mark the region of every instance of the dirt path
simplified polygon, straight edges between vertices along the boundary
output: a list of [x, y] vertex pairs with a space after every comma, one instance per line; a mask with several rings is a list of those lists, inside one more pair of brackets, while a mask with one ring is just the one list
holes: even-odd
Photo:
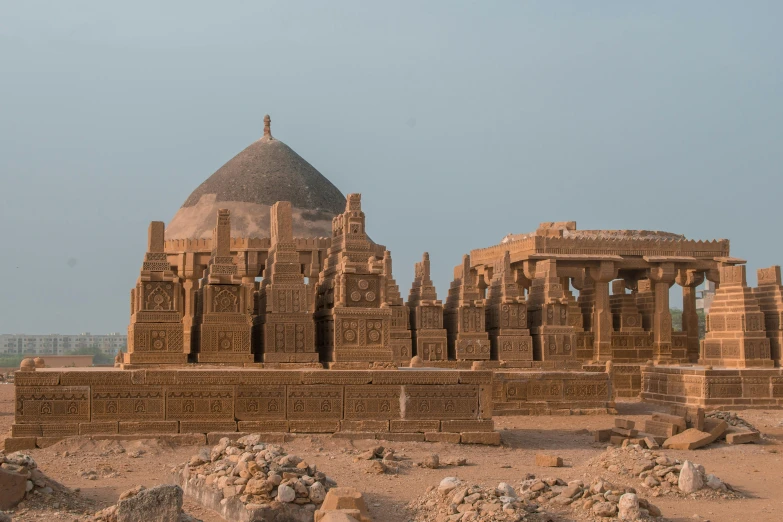
[[[398, 522], [409, 519], [405, 511], [406, 504], [446, 476], [457, 476], [470, 482], [493, 484], [500, 482], [517, 483], [528, 473], [562, 478], [588, 480], [596, 473], [587, 466], [588, 461], [604, 451], [606, 445], [594, 443], [589, 431], [612, 426], [614, 417], [609, 415], [569, 416], [498, 417], [495, 424], [502, 434], [502, 447], [465, 446], [436, 443], [414, 443], [350, 441], [323, 436], [299, 437], [284, 445], [287, 451], [305, 458], [342, 485], [356, 487], [364, 493], [374, 519], [379, 522]], [[696, 451], [665, 451], [673, 458], [695, 461], [745, 494], [747, 498], [736, 500], [708, 501], [660, 497], [652, 499], [670, 520], [692, 521], [695, 513], [714, 522], [749, 520], [756, 522], [778, 522], [783, 512], [783, 410], [748, 411], [737, 412], [763, 432], [766, 438], [762, 445], [731, 446], [721, 443]], [[44, 472], [71, 488], [81, 488], [81, 494], [103, 506], [115, 503], [120, 493], [138, 484], [149, 486], [158, 485], [169, 468], [188, 459], [199, 448], [174, 446], [156, 441], [100, 442], [70, 439], [49, 448], [30, 451]], [[391, 447], [409, 463], [419, 462], [430, 453], [438, 453], [442, 460], [452, 456], [466, 457], [469, 465], [435, 470], [403, 466], [399, 474], [376, 475], [364, 472], [368, 463], [352, 461], [358, 452], [378, 444]], [[9, 428], [13, 418], [13, 386], [0, 385], [0, 434]], [[539, 468], [534, 465], [536, 452], [545, 452], [562, 456], [567, 466], [560, 469]], [[624, 417], [640, 419], [652, 410], [647, 404], [622, 402], [617, 408]], [[185, 511], [207, 522], [222, 521], [218, 515], [188, 501]], [[18, 520], [41, 520], [40, 513], [31, 512]], [[90, 470], [98, 472], [98, 480], [90, 480], [80, 475]], [[73, 515], [50, 519], [74, 520]]]

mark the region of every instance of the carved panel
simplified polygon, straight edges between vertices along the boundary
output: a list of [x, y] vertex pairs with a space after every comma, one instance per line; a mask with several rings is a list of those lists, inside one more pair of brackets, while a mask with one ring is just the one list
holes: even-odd
[[343, 391], [343, 386], [287, 386], [287, 414], [289, 419], [312, 419], [317, 420], [342, 419]]
[[144, 299], [143, 310], [148, 311], [171, 311], [175, 310], [174, 299], [174, 293], [176, 289], [173, 283], [167, 282], [148, 282], [144, 284]]
[[90, 390], [89, 386], [53, 387], [21, 387], [17, 386], [15, 390], [16, 396], [16, 414], [15, 419], [16, 423], [67, 422], [88, 422], [90, 418]]
[[380, 304], [380, 295], [379, 280], [378, 276], [372, 275], [352, 275], [350, 274], [346, 276], [347, 292], [346, 291], [347, 301], [347, 307], [379, 308]]
[[236, 390], [235, 409], [235, 415], [238, 420], [245, 420], [286, 419], [286, 397], [285, 386], [238, 386]]
[[121, 386], [93, 386], [92, 391], [92, 421], [121, 420], [125, 421], [138, 420], [165, 420], [164, 408], [165, 398], [162, 387]]
[[217, 313], [239, 313], [239, 292], [240, 288], [237, 286], [213, 286], [212, 312]]
[[478, 386], [471, 385], [429, 386], [407, 385], [404, 389], [405, 399], [405, 419], [465, 419], [478, 418], [478, 397], [479, 393]]
[[352, 386], [345, 387], [345, 419], [394, 419], [400, 417], [400, 404], [401, 386], [386, 386], [370, 385]]
[[223, 387], [210, 388], [204, 387], [174, 387], [166, 389], [166, 420], [218, 420], [234, 418], [234, 402], [233, 387]]

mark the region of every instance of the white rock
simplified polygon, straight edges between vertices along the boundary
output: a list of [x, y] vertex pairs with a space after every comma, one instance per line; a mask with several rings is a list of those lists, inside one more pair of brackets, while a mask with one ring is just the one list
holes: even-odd
[[440, 483], [438, 489], [439, 493], [444, 496], [453, 491], [456, 487], [460, 485], [461, 481], [456, 477], [445, 477]]
[[284, 503], [288, 503], [293, 502], [296, 496], [294, 489], [289, 486], [285, 485], [280, 485], [278, 488], [277, 501]]
[[626, 493], [621, 496], [618, 503], [618, 516], [619, 520], [635, 521], [641, 517], [641, 514], [637, 495], [630, 493]]
[[710, 474], [705, 477], [706, 479], [706, 486], [714, 490], [722, 489], [723, 484], [721, 480], [713, 474]]
[[311, 501], [315, 503], [322, 503], [326, 495], [326, 491], [323, 485], [319, 482], [314, 482], [309, 488], [309, 496]]
[[514, 488], [510, 485], [504, 482], [500, 482], [497, 487], [497, 495], [500, 497], [517, 497]]
[[683, 493], [688, 494], [692, 493], [701, 489], [704, 485], [702, 477], [695, 465], [687, 460], [682, 464], [682, 469], [679, 475], [678, 486]]

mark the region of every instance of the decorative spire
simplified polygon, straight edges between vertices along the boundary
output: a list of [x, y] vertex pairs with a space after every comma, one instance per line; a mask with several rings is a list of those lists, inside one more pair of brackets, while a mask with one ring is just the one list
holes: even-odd
[[273, 139], [271, 132], [271, 119], [269, 115], [267, 114], [264, 118], [264, 130], [263, 137], [264, 137], [270, 140]]

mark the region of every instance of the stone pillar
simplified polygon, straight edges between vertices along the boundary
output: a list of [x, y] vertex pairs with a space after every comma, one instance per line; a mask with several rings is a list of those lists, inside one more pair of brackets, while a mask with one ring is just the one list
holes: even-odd
[[662, 263], [649, 270], [649, 276], [652, 283], [655, 300], [655, 305], [652, 324], [653, 334], [653, 359], [657, 361], [670, 361], [672, 354], [672, 319], [669, 306], [669, 290], [675, 279], [675, 269], [673, 263]]
[[612, 261], [601, 261], [598, 267], [589, 267], [590, 278], [594, 281], [594, 297], [593, 328], [594, 338], [593, 342], [594, 350], [594, 361], [605, 361], [611, 359], [611, 350], [612, 324], [613, 320], [610, 306], [609, 289], [609, 283], [617, 277], [617, 272]]
[[779, 265], [757, 270], [758, 286], [753, 292], [759, 302], [760, 309], [764, 314], [766, 335], [770, 342], [771, 357], [777, 366], [781, 366], [782, 357], [780, 352], [783, 345], [783, 284], [781, 280], [781, 269]]
[[700, 350], [700, 346], [698, 322], [698, 316], [696, 308], [696, 287], [703, 283], [705, 273], [689, 269], [678, 271], [676, 282], [682, 287], [683, 297], [683, 313], [682, 322], [683, 330], [687, 336], [686, 357], [689, 362], [694, 363], [698, 361]]

